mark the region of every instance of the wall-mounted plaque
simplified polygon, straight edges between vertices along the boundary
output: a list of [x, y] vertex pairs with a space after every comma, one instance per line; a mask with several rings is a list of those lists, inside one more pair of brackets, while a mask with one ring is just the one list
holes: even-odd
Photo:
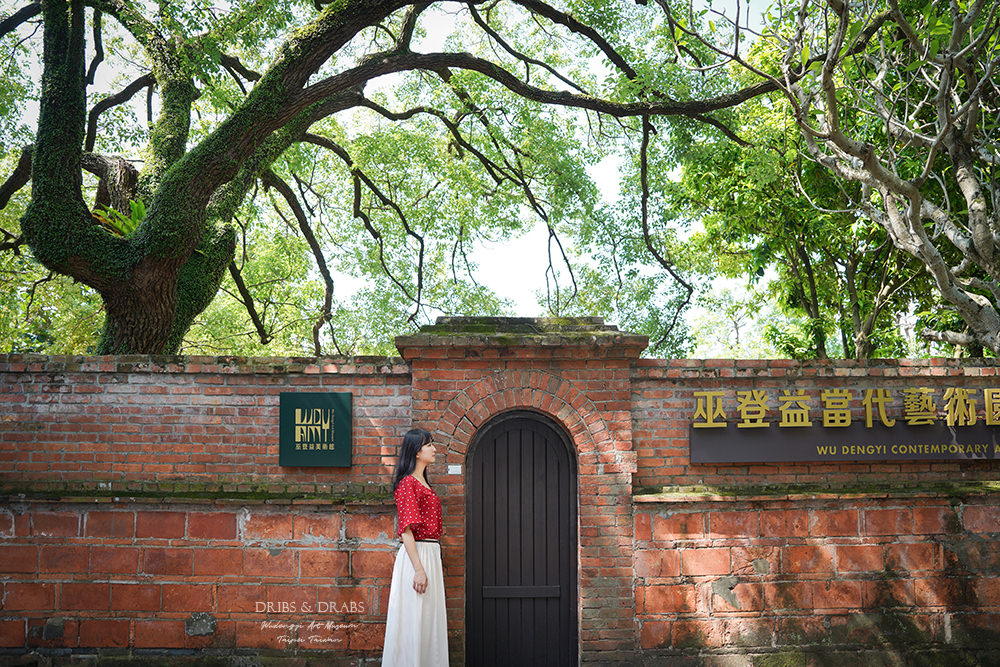
[[843, 387], [823, 389], [817, 397], [800, 388], [783, 390], [780, 396], [762, 389], [729, 391], [717, 390], [694, 391], [695, 407], [689, 431], [691, 463], [803, 462], [810, 461], [965, 460], [1000, 459], [1000, 387], [977, 389], [946, 387], [936, 392], [928, 387], [883, 388], [858, 390]]
[[316, 393], [282, 392], [279, 401], [279, 465], [298, 467], [350, 467], [352, 444], [352, 394], [347, 392], [330, 392]]

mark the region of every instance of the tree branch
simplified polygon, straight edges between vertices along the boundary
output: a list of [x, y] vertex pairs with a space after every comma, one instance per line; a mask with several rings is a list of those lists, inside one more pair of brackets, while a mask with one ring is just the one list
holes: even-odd
[[94, 207], [109, 207], [126, 216], [130, 215], [131, 208], [130, 201], [136, 198], [136, 190], [138, 179], [138, 172], [131, 162], [119, 156], [106, 157], [91, 153], [84, 153], [81, 157], [81, 167], [99, 178], [99, 182]]
[[258, 334], [261, 344], [266, 345], [272, 340], [272, 337], [263, 324], [259, 315], [256, 310], [253, 299], [242, 278], [240, 271], [232, 261], [227, 268], [242, 298], [241, 302], [245, 307]]
[[93, 15], [93, 37], [95, 54], [88, 69], [85, 81], [86, 86], [93, 85], [95, 78], [97, 68], [104, 58], [104, 54], [102, 38], [102, 14], [100, 10], [95, 9]]
[[490, 37], [506, 51], [511, 55], [522, 62], [543, 68], [557, 78], [582, 94], [587, 95], [588, 93], [577, 84], [557, 71], [556, 69], [544, 62], [530, 57], [518, 51], [505, 41], [499, 33], [492, 28], [482, 17], [476, 9], [474, 3], [469, 2], [467, 6], [471, 16], [476, 23]]
[[81, 163], [86, 108], [84, 81], [84, 13], [82, 0], [65, 2], [46, 2], [43, 8], [44, 22], [43, 70], [37, 135], [32, 156], [32, 199], [21, 220], [22, 231], [36, 259], [49, 269], [70, 276], [100, 290], [109, 289], [120, 276], [129, 274], [137, 258], [125, 239], [104, 230], [93, 222], [90, 210], [83, 201]]
[[309, 223], [308, 219], [292, 189], [287, 183], [268, 169], [262, 173], [261, 179], [265, 186], [273, 188], [279, 192], [285, 200], [292, 212], [298, 224], [299, 229], [309, 246], [325, 285], [323, 308], [313, 327], [314, 354], [319, 357], [322, 353], [322, 348], [319, 337], [322, 326], [332, 320], [332, 300], [334, 284], [322, 250]]
[[540, 103], [592, 110], [619, 118], [660, 115], [681, 115], [690, 117], [736, 106], [754, 97], [780, 89], [777, 81], [763, 81], [736, 91], [703, 100], [679, 101], [664, 97], [642, 102], [621, 103], [565, 91], [546, 90], [528, 84], [496, 64], [466, 53], [432, 53], [428, 54], [406, 53], [377, 58], [306, 87], [290, 99], [291, 108], [296, 109], [348, 87], [359, 85], [373, 78], [391, 73], [420, 69], [439, 72], [443, 68], [465, 69], [478, 72], [496, 81], [518, 95]]
[[19, 159], [17, 165], [12, 173], [0, 186], [0, 210], [6, 207], [11, 197], [29, 181], [31, 176], [31, 162], [33, 149], [33, 145], [29, 144], [23, 148]]
[[0, 38], [14, 30], [23, 23], [38, 15], [42, 10], [40, 2], [35, 2], [25, 6], [10, 16], [0, 21]]
[[648, 183], [648, 146], [652, 127], [647, 116], [642, 118], [642, 140], [640, 151], [641, 223], [644, 242], [648, 251], [657, 261], [686, 291], [685, 299], [675, 311], [670, 323], [655, 347], [662, 346], [674, 329], [684, 308], [690, 303], [694, 290], [693, 286], [683, 279], [675, 269], [673, 263], [663, 256], [655, 247], [652, 241], [648, 217], [649, 184]]
[[621, 55], [617, 52], [597, 30], [581, 22], [570, 15], [560, 11], [539, 0], [514, 0], [514, 2], [539, 15], [565, 27], [572, 32], [584, 36], [596, 45], [614, 65], [618, 68], [630, 79], [636, 79], [637, 73]]
[[942, 342], [958, 346], [966, 347], [973, 346], [978, 344], [978, 339], [973, 335], [951, 331], [940, 331], [929, 329], [925, 329], [920, 332], [921, 338], [931, 341]]
[[105, 111], [113, 107], [127, 102], [140, 90], [147, 87], [152, 87], [156, 85], [156, 80], [152, 74], [146, 74], [131, 83], [121, 91], [105, 98], [95, 104], [89, 112], [85, 144], [85, 151], [93, 151], [96, 141], [98, 117]]

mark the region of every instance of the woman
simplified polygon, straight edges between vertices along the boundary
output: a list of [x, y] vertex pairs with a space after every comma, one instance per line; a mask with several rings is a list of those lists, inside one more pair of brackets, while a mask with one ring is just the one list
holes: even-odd
[[386, 631], [382, 662], [383, 667], [412, 666], [428, 667], [448, 665], [447, 632], [444, 589], [439, 539], [442, 533], [441, 502], [426, 480], [425, 469], [436, 458], [431, 433], [421, 429], [407, 431], [403, 439], [393, 480], [393, 491], [398, 513], [397, 533], [403, 541], [395, 562], [388, 605]]

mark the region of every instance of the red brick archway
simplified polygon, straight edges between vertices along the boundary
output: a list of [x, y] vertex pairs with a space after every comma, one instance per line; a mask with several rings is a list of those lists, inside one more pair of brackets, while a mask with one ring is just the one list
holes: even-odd
[[[515, 410], [528, 410], [547, 415], [565, 429], [573, 445], [578, 467], [579, 595], [580, 650], [582, 654], [600, 650], [606, 657], [609, 647], [624, 656], [633, 650], [634, 596], [632, 590], [632, 566], [631, 485], [636, 455], [631, 451], [630, 422], [619, 419], [609, 426], [608, 409], [596, 403], [570, 379], [539, 370], [507, 370], [493, 372], [459, 389], [441, 407], [440, 417], [423, 423], [447, 449], [446, 464], [465, 466], [469, 447], [478, 429], [496, 415]], [[449, 622], [458, 652], [464, 652], [465, 574], [464, 570], [465, 474], [447, 476], [445, 564], [449, 604]]]
[[[535, 370], [496, 372], [469, 386], [454, 397], [441, 417], [436, 432], [439, 440], [448, 443], [449, 462], [458, 457], [457, 462], [464, 463], [468, 448], [477, 429], [484, 423], [500, 413], [518, 409], [529, 409], [547, 415], [562, 425], [570, 435], [581, 464], [594, 465], [597, 451], [614, 452], [611, 432], [597, 407], [570, 382], [552, 374]], [[625, 472], [634, 472], [634, 454], [631, 468]], [[615, 452], [623, 455], [631, 452]]]

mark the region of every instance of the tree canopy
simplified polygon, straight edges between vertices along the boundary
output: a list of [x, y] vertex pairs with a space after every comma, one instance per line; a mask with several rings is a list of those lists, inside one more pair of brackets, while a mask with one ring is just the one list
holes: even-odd
[[[9, 288], [0, 295], [12, 349], [44, 349], [58, 335], [64, 347], [102, 352], [262, 352], [269, 343], [314, 354], [384, 350], [392, 333], [434, 313], [499, 314], [508, 306], [477, 282], [472, 248], [540, 224], [548, 233], [547, 306], [553, 314], [600, 314], [652, 337], [654, 351], [671, 356], [691, 349], [681, 313], [708, 276], [777, 274], [774, 301], [804, 314], [804, 343], [790, 343], [788, 325], [774, 332], [775, 347], [825, 357], [830, 335], [848, 357], [901, 352], [892, 315], [923, 311], [927, 338], [1000, 352], [996, 123], [997, 8], [992, 3], [778, 2], [754, 28], [708, 5], [578, 0], [459, 2], [247, 0], [219, 8], [198, 0], [149, 5], [128, 0], [43, 0], [0, 17], [0, 54], [9, 64], [0, 82], [0, 147], [7, 176], [0, 186], [0, 269]], [[592, 176], [595, 163], [617, 154], [623, 184], [618, 202], [603, 201]], [[24, 126], [22, 108], [38, 101], [37, 127]], [[355, 289], [351, 299], [336, 296], [345, 275]]]

